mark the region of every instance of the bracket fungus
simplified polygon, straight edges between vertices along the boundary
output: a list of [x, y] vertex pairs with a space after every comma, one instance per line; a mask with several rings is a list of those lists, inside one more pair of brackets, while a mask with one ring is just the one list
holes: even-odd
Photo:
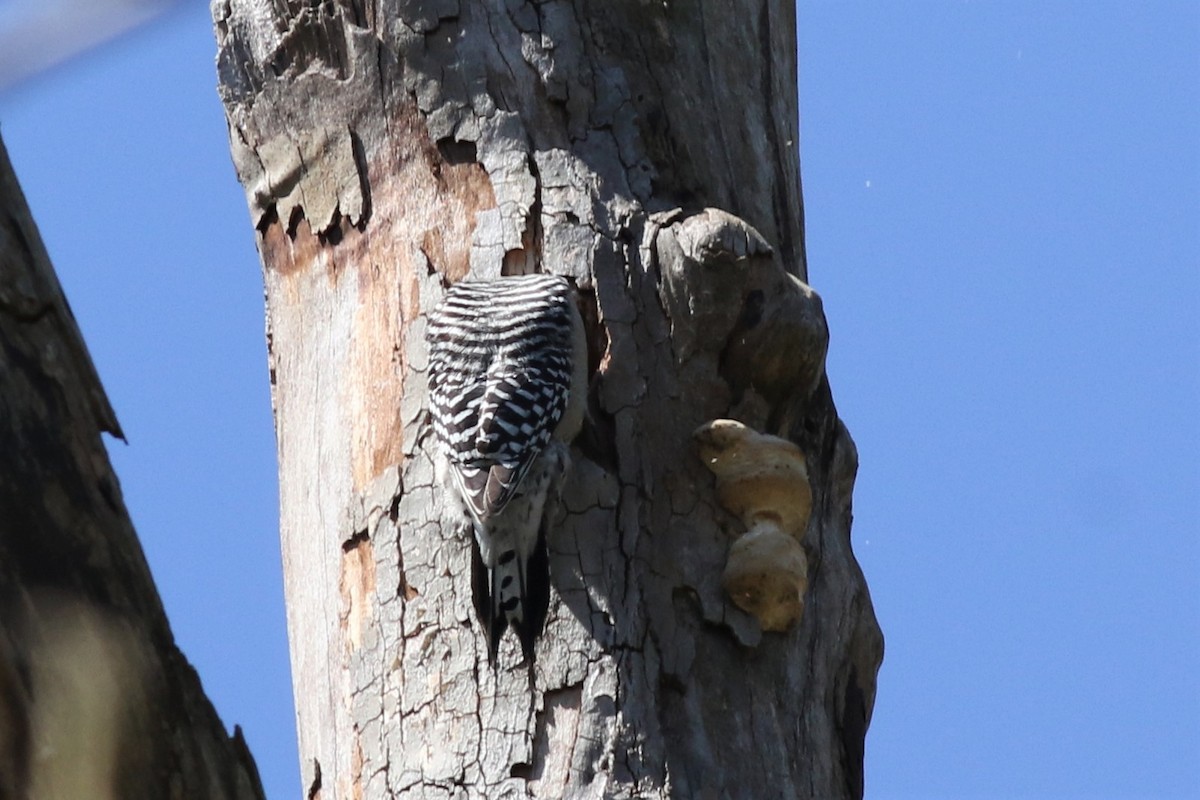
[[802, 615], [807, 583], [807, 560], [802, 543], [811, 513], [812, 498], [804, 454], [796, 444], [776, 436], [760, 433], [735, 420], [717, 419], [700, 426], [693, 435], [703, 462], [715, 474], [718, 499], [727, 510], [740, 517], [747, 529], [731, 545], [721, 584], [737, 606], [756, 617], [764, 631], [784, 631]]

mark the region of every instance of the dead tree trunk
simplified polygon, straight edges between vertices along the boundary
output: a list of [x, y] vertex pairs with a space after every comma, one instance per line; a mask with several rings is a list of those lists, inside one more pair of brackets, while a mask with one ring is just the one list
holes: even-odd
[[101, 800], [183, 798], [246, 800], [263, 797], [257, 771], [239, 730], [231, 738], [201, 689], [198, 677], [176, 646], [101, 440], [101, 432], [122, 435], [47, 256], [4, 149], [0, 143], [0, 800], [97, 798]]
[[[836, 415], [823, 369], [827, 333], [819, 299], [806, 285], [798, 162], [794, 8], [778, 0], [672, 3], [409, 0], [393, 3], [218, 0], [213, 7], [234, 162], [246, 192], [263, 259], [281, 483], [282, 542], [303, 775], [310, 797], [853, 797], [861, 794], [863, 745], [883, 643], [849, 539], [855, 447]], [[585, 300], [592, 347], [590, 409], [551, 544], [555, 598], [533, 673], [517, 667], [516, 642], [506, 641], [495, 674], [471, 611], [468, 544], [442, 518], [442, 488], [434, 484], [426, 398], [424, 317], [454, 280], [533, 271], [573, 277]]]

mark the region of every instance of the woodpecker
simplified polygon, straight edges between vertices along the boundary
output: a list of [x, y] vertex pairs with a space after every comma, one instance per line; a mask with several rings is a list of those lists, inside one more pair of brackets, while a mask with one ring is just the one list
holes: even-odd
[[569, 445], [582, 427], [587, 395], [587, 355], [584, 329], [571, 284], [562, 277], [541, 274], [468, 281], [453, 285], [427, 321], [431, 423], [438, 443], [438, 480], [473, 531], [472, 584], [475, 608], [487, 638], [489, 658], [495, 663], [499, 642], [510, 625], [519, 638], [525, 660], [532, 663], [534, 644], [544, 625], [549, 603], [549, 571], [545, 524], [556, 508], [562, 481], [570, 462]]

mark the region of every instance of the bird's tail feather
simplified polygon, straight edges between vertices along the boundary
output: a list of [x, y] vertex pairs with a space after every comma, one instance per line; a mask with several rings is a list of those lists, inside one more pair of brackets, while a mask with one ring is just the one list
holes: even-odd
[[523, 563], [515, 550], [506, 550], [498, 554], [495, 565], [489, 569], [484, 563], [477, 543], [473, 549], [473, 598], [476, 611], [487, 639], [489, 659], [495, 667], [499, 643], [510, 624], [520, 641], [525, 662], [533, 663], [535, 642], [544, 627], [549, 605], [549, 566], [544, 527], [539, 529], [538, 540], [527, 561]]
[[521, 643], [524, 659], [532, 664], [534, 656], [534, 645], [544, 628], [548, 612], [550, 591], [549, 574], [549, 561], [544, 526], [539, 528], [538, 540], [524, 567], [523, 574], [523, 588], [521, 594], [522, 612], [519, 619], [509, 619]]

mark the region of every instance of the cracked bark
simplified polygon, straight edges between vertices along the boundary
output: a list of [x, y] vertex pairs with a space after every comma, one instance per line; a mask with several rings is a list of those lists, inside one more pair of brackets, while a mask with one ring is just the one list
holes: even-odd
[[101, 440], [101, 433], [122, 434], [55, 275], [4, 148], [0, 142], [0, 800], [35, 798], [204, 798], [240, 800], [263, 797], [257, 771], [239, 730], [231, 738], [203, 692], [197, 674], [177, 649]]
[[[282, 542], [303, 777], [310, 797], [857, 797], [862, 793], [862, 749], [883, 643], [849, 539], [855, 447], [836, 414], [822, 365], [827, 335], [819, 298], [806, 285], [798, 164], [794, 8], [781, 0], [671, 4], [540, 2], [217, 0], [212, 5], [231, 148], [262, 252], [280, 469]], [[492, 673], [470, 604], [469, 544], [442, 520], [442, 490], [434, 484], [425, 396], [424, 316], [451, 281], [536, 269], [570, 275], [582, 290], [592, 343], [590, 408], [551, 543], [555, 598], [534, 671], [521, 669], [514, 639], [502, 643], [500, 669]], [[797, 443], [806, 455], [814, 505], [805, 540], [810, 572], [804, 617], [785, 634], [765, 633], [721, 593], [721, 575], [736, 520], [720, 508], [690, 436], [699, 423], [726, 416]]]

